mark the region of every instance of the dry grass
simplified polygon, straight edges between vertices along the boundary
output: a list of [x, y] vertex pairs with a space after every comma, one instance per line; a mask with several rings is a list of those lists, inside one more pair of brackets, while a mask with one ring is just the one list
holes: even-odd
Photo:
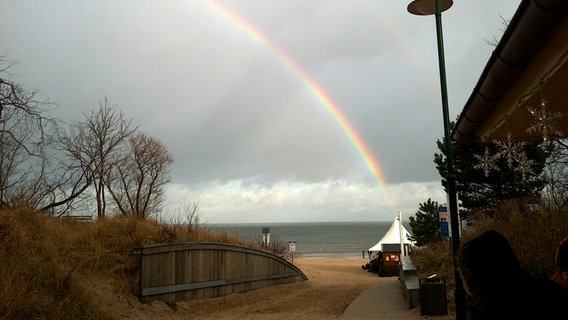
[[562, 239], [568, 235], [568, 214], [546, 209], [540, 209], [535, 211], [527, 210], [520, 201], [508, 201], [501, 204], [498, 209], [502, 214], [493, 218], [485, 216], [481, 216], [473, 222], [475, 226], [469, 232], [465, 232], [463, 236], [463, 242], [489, 229], [495, 229], [508, 239], [512, 247], [522, 264], [526, 272], [534, 276], [547, 277], [551, 276], [554, 271], [554, 257], [556, 249]]
[[[140, 245], [171, 242], [221, 242], [249, 246], [235, 235], [219, 234], [192, 226], [123, 217], [104, 219], [94, 222], [79, 222], [47, 217], [30, 210], [0, 211], [0, 319], [111, 319], [115, 318], [105, 308], [116, 295], [131, 297], [138, 278], [137, 257], [132, 254], [132, 248]], [[513, 201], [503, 204], [498, 210], [503, 213], [498, 218], [478, 217], [462, 236], [462, 242], [490, 228], [495, 229], [508, 238], [527, 272], [539, 276], [551, 276], [554, 266], [554, 252], [559, 241], [568, 234], [568, 215], [545, 210], [531, 213]], [[449, 310], [453, 312], [453, 265], [451, 251], [447, 242], [419, 249], [413, 257], [421, 278], [435, 273], [447, 279]], [[105, 281], [102, 292], [93, 289], [91, 283]]]
[[112, 289], [127, 294], [131, 293], [138, 278], [137, 257], [132, 254], [133, 247], [141, 245], [169, 242], [200, 241], [211, 241], [247, 245], [232, 235], [219, 234], [193, 227], [159, 223], [147, 220], [139, 220], [129, 217], [120, 217], [105, 219], [94, 222], [79, 222], [47, 217], [31, 210], [12, 210], [0, 212], [0, 319], [113, 319], [111, 315], [105, 313], [92, 297], [84, 280], [93, 278], [110, 279], [119, 287]]
[[[533, 210], [528, 210], [522, 201], [511, 200], [502, 203], [495, 209], [496, 214], [492, 217], [480, 215], [471, 221], [471, 225], [465, 228], [462, 233], [461, 242], [464, 242], [490, 229], [496, 230], [508, 239], [527, 273], [539, 277], [550, 277], [554, 271], [554, 257], [556, 248], [563, 238], [568, 236], [568, 214], [545, 209]], [[447, 279], [447, 294], [449, 309], [453, 312], [454, 266], [449, 242], [445, 242], [418, 249], [412, 259], [417, 268], [420, 277], [425, 277], [435, 273]]]
[[110, 318], [89, 301], [88, 297], [75, 280], [77, 276], [77, 271], [72, 264], [65, 263], [68, 258], [72, 245], [68, 240], [72, 229], [63, 223], [43, 218], [37, 214], [26, 210], [0, 212], [0, 280], [1, 284], [0, 295], [0, 315], [6, 319], [70, 319], [74, 317], [80, 317], [88, 319], [101, 319]]

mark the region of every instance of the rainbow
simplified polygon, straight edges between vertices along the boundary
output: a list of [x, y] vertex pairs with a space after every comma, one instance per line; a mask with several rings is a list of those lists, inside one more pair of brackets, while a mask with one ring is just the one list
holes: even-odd
[[377, 160], [368, 146], [343, 113], [340, 108], [322, 88], [291, 58], [260, 31], [251, 24], [236, 13], [225, 6], [215, 1], [207, 1], [213, 9], [228, 19], [259, 43], [270, 49], [304, 84], [332, 116], [334, 120], [341, 128], [363, 160], [366, 166], [380, 187], [386, 182], [384, 175], [379, 166]]

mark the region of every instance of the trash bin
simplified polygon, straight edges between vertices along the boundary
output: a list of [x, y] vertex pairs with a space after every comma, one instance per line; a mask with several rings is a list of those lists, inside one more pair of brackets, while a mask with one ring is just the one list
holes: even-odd
[[421, 315], [447, 315], [446, 284], [446, 279], [433, 276], [426, 278], [421, 278], [419, 282], [419, 288], [420, 309]]

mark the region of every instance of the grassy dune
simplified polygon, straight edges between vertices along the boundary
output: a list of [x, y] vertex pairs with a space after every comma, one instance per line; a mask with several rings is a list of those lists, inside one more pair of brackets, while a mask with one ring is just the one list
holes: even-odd
[[148, 220], [138, 220], [128, 217], [118, 217], [105, 219], [94, 222], [81, 222], [47, 217], [31, 210], [0, 211], [0, 319], [113, 319], [111, 315], [106, 312], [92, 295], [92, 282], [88, 284], [87, 279], [104, 279], [113, 283], [110, 294], [124, 294], [128, 295], [132, 292], [138, 278], [136, 257], [132, 253], [132, 248], [138, 245], [169, 242], [194, 241], [211, 241], [247, 245], [235, 237], [224, 234], [218, 234], [197, 228], [163, 224]]

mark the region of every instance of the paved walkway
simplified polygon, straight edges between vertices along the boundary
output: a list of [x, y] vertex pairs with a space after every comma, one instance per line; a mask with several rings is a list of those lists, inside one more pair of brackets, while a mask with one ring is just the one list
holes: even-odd
[[392, 319], [409, 320], [419, 320], [434, 319], [439, 320], [454, 319], [450, 316], [420, 316], [420, 306], [409, 309], [406, 301], [403, 295], [401, 286], [397, 277], [379, 277], [379, 282], [361, 293], [349, 306], [339, 318], [342, 320], [365, 319], [381, 319], [388, 320]]

